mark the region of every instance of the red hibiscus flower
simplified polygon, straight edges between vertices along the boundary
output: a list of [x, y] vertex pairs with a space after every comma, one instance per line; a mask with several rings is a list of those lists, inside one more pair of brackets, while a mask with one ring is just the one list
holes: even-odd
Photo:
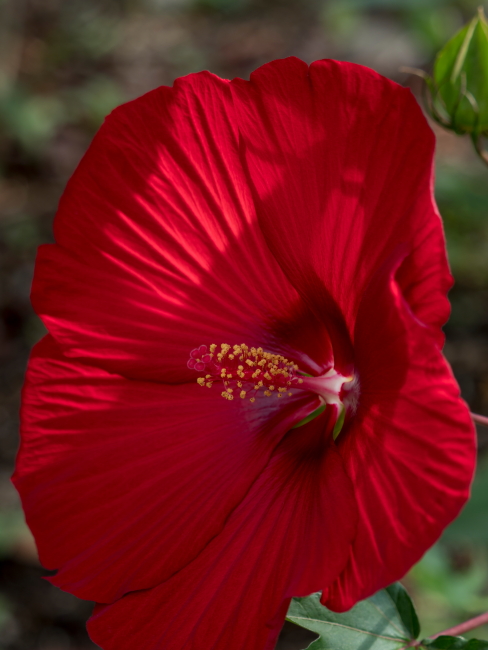
[[191, 75], [114, 110], [99, 132], [63, 194], [55, 224], [56, 243], [40, 248], [33, 287], [33, 304], [50, 332], [32, 352], [23, 398], [22, 443], [14, 478], [45, 567], [58, 570], [51, 583], [98, 604], [88, 625], [91, 638], [105, 650], [260, 650], [274, 647], [290, 598], [323, 589], [323, 603], [339, 612], [402, 576], [456, 515], [468, 496], [474, 461], [474, 428], [441, 349], [450, 280], [441, 223], [432, 196], [433, 136], [410, 92], [365, 68], [346, 63], [289, 59], [263, 66], [247, 80], [224, 81], [207, 72]]

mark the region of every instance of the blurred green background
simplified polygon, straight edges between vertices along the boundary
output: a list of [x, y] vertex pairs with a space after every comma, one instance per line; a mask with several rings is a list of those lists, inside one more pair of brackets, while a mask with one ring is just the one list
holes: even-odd
[[[0, 461], [0, 650], [88, 650], [95, 647], [89, 641], [83, 626], [92, 606], [51, 587], [39, 578], [47, 573], [39, 566], [34, 545], [24, 523], [17, 496], [9, 482], [18, 443], [18, 409], [20, 389], [30, 346], [43, 334], [42, 326], [30, 308], [29, 295], [36, 246], [51, 240], [51, 224], [62, 189], [104, 117], [116, 105], [190, 72], [208, 69], [223, 77], [247, 77], [253, 69], [271, 59], [295, 55], [309, 62], [322, 58], [335, 58], [364, 64], [420, 93], [419, 80], [398, 71], [402, 65], [430, 69], [437, 49], [477, 10], [475, 0], [0, 0]], [[438, 139], [436, 197], [445, 222], [450, 257], [456, 284], [451, 293], [453, 313], [447, 328], [446, 351], [465, 397], [474, 411], [488, 415], [488, 169], [479, 162], [467, 140], [434, 128]], [[404, 580], [418, 607], [425, 634], [434, 633], [488, 609], [488, 429], [479, 429], [480, 464], [471, 502], [461, 516]], [[280, 650], [306, 647], [301, 633], [287, 626], [280, 641]], [[488, 628], [476, 633], [488, 639]]]

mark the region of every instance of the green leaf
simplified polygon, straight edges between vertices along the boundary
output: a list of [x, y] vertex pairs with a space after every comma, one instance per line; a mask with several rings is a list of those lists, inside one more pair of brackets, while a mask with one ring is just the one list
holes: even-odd
[[416, 639], [420, 633], [420, 624], [412, 601], [409, 595], [403, 586], [398, 582], [387, 587], [385, 591], [389, 594], [395, 604], [399, 614], [403, 622], [411, 637], [411, 638]]
[[469, 640], [459, 636], [440, 636], [433, 640], [426, 639], [421, 642], [421, 647], [429, 648], [434, 648], [438, 650], [488, 650], [488, 641], [473, 639], [469, 639]]
[[399, 586], [389, 590], [383, 590], [368, 599], [360, 602], [348, 612], [338, 614], [329, 610], [320, 603], [320, 593], [302, 598], [293, 598], [286, 619], [321, 636], [309, 646], [309, 650], [400, 650], [413, 639], [412, 631], [415, 627], [414, 619], [406, 601], [403, 588]]

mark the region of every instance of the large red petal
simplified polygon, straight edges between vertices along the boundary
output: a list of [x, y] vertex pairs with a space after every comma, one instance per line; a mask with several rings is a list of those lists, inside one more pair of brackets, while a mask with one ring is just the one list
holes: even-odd
[[432, 196], [432, 164], [434, 137], [410, 91], [366, 68], [353, 64], [328, 60], [315, 62], [310, 67], [299, 59], [292, 58], [263, 65], [251, 75], [250, 81], [236, 80], [231, 85], [242, 143], [242, 157], [248, 172], [259, 221], [269, 246], [289, 279], [315, 312], [327, 322], [335, 342], [336, 366], [344, 366], [346, 340], [342, 331], [344, 320], [351, 339], [361, 297], [373, 274], [401, 242], [408, 244], [409, 254], [398, 280], [412, 309], [421, 320], [433, 328], [439, 341], [443, 339], [438, 327], [446, 321], [449, 311], [446, 294], [451, 282], [446, 259], [442, 225]]
[[85, 599], [109, 602], [129, 591], [157, 585], [196, 557], [205, 545], [221, 530], [231, 511], [242, 499], [267, 462], [275, 446], [291, 426], [314, 408], [314, 397], [304, 396], [283, 400], [258, 398], [255, 404], [223, 400], [219, 388], [201, 388], [197, 384], [172, 386], [129, 380], [63, 357], [49, 336], [36, 346], [29, 365], [22, 407], [22, 443], [13, 480], [22, 497], [26, 518], [36, 538], [42, 563], [49, 569], [60, 569], [51, 582]]
[[[248, 343], [288, 355], [294, 348], [296, 360], [316, 372], [330, 361], [330, 349], [325, 329], [316, 323], [275, 261], [261, 233], [238, 152], [238, 140], [228, 82], [205, 72], [177, 80], [173, 88], [162, 87], [115, 110], [106, 120], [65, 190], [55, 222], [56, 244], [41, 247], [36, 266], [32, 296], [35, 309], [66, 354], [129, 377], [178, 383], [194, 377], [186, 367], [189, 350], [203, 343]], [[284, 344], [284, 328], [290, 339]]]
[[243, 503], [234, 512], [222, 532], [192, 564], [166, 582], [151, 590], [130, 594], [110, 606], [97, 606], [88, 627], [91, 638], [105, 650], [131, 650], [138, 647], [147, 650], [193, 650], [205, 648], [216, 650], [272, 650], [282, 625], [290, 597], [294, 595], [304, 595], [321, 588], [330, 582], [345, 563], [356, 524], [356, 509], [351, 485], [343, 470], [339, 455], [324, 434], [324, 417], [290, 432], [277, 449], [267, 468], [253, 486]]
[[377, 274], [365, 294], [358, 313], [355, 337], [356, 362], [361, 387], [358, 412], [338, 441], [347, 472], [353, 482], [360, 514], [358, 528], [349, 564], [338, 580], [323, 594], [323, 603], [335, 611], [348, 609], [355, 603], [403, 576], [407, 571], [437, 539], [468, 499], [475, 461], [475, 441], [474, 428], [466, 404], [460, 399], [458, 387], [446, 362], [434, 342], [430, 330], [415, 317], [402, 295], [391, 271], [386, 268]]

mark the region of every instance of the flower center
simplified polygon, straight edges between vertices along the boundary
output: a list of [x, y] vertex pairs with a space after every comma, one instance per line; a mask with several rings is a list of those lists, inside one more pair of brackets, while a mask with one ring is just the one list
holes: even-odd
[[296, 390], [305, 390], [316, 394], [321, 398], [322, 410], [327, 404], [336, 406], [338, 419], [344, 414], [345, 408], [349, 406], [354, 410], [357, 396], [357, 382], [353, 376], [345, 377], [332, 368], [322, 375], [317, 377], [310, 376], [300, 371], [298, 365], [280, 355], [266, 352], [261, 348], [249, 347], [245, 344], [231, 346], [225, 343], [219, 347], [215, 344], [208, 346], [202, 345], [191, 351], [190, 358], [187, 363], [188, 367], [204, 374], [197, 379], [199, 386], [211, 388], [216, 381], [224, 390], [220, 393], [226, 400], [233, 400], [235, 396], [254, 402], [259, 390], [267, 397], [275, 395], [279, 398], [293, 395]]

